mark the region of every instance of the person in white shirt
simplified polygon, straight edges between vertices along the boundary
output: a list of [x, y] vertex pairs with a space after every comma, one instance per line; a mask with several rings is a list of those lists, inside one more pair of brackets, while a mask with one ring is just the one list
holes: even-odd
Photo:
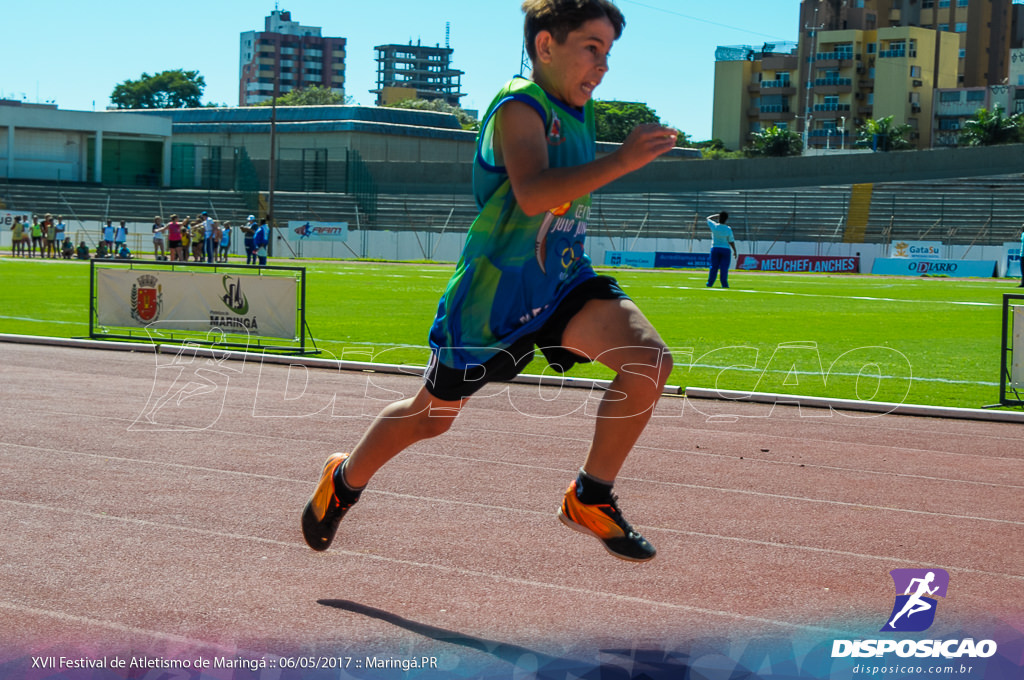
[[709, 278], [706, 287], [713, 287], [715, 280], [720, 278], [722, 288], [728, 288], [728, 272], [730, 264], [730, 253], [738, 257], [738, 253], [736, 249], [733, 231], [726, 223], [728, 218], [728, 213], [723, 211], [707, 217], [707, 224], [712, 233], [713, 245], [710, 254], [711, 261]]

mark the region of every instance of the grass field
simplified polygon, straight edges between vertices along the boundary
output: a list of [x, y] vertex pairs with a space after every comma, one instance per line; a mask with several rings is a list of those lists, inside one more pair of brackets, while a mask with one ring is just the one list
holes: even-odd
[[[671, 384], [975, 408], [998, 402], [1002, 293], [1016, 292], [1016, 281], [988, 279], [927, 279], [837, 275], [793, 275], [732, 272], [730, 290], [706, 289], [706, 272], [621, 270], [612, 272], [649, 317], [675, 352], [676, 365]], [[307, 319], [317, 346], [329, 357], [422, 365], [427, 360], [426, 335], [440, 295], [452, 270], [452, 265], [307, 261], [299, 264], [307, 267]], [[77, 337], [88, 336], [88, 263], [13, 259], [0, 257], [0, 333]], [[605, 368], [594, 365], [575, 368], [572, 376], [610, 378]], [[545, 364], [538, 358], [528, 372], [542, 372]]]

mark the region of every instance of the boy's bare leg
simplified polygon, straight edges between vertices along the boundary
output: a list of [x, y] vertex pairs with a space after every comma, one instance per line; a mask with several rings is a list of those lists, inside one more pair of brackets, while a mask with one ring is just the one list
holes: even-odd
[[594, 435], [583, 469], [589, 475], [609, 482], [614, 481], [627, 457], [649, 420], [673, 367], [672, 358], [660, 336], [636, 305], [631, 300], [591, 300], [572, 319], [563, 333], [563, 345], [570, 350], [604, 364], [617, 373], [599, 406]]
[[366, 485], [374, 474], [393, 457], [416, 442], [442, 434], [448, 430], [466, 401], [442, 401], [431, 394], [422, 386], [415, 396], [390, 404], [380, 412], [351, 453], [345, 465], [344, 472], [345, 481], [352, 487], [360, 488]]
[[438, 435], [448, 430], [465, 400], [458, 402], [447, 402], [436, 399], [422, 387], [414, 397], [390, 404], [377, 416], [351, 454], [335, 453], [328, 457], [313, 495], [304, 508], [301, 517], [302, 532], [306, 543], [316, 551], [326, 550], [331, 544], [341, 521], [349, 509], [358, 501], [363, 489], [377, 470], [397, 454], [415, 442]]

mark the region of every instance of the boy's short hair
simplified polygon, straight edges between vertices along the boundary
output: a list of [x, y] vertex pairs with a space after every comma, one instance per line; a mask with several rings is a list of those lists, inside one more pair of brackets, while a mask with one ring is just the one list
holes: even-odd
[[724, 224], [728, 220], [729, 214], [729, 213], [723, 210], [719, 214], [719, 223]]
[[527, 51], [532, 62], [537, 58], [535, 43], [536, 36], [542, 31], [549, 31], [560, 45], [564, 43], [570, 33], [592, 19], [607, 18], [613, 26], [616, 40], [620, 37], [625, 24], [625, 20], [620, 10], [609, 0], [523, 0], [522, 9], [525, 15], [524, 32]]

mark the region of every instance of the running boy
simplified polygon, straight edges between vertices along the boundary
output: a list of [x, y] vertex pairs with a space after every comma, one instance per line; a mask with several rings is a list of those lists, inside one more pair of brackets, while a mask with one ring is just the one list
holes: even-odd
[[657, 125], [640, 125], [614, 153], [596, 160], [592, 93], [608, 70], [608, 53], [625, 25], [621, 13], [610, 0], [525, 0], [525, 39], [533, 65], [532, 79], [515, 78], [501, 90], [488, 109], [480, 132], [474, 168], [474, 189], [481, 211], [471, 227], [462, 256], [441, 300], [430, 334], [432, 356], [418, 394], [385, 407], [350, 454], [334, 453], [327, 460], [315, 492], [302, 513], [302, 532], [311, 549], [324, 550], [330, 545], [341, 520], [379, 468], [411, 444], [446, 432], [469, 397], [487, 382], [509, 380], [527, 366], [537, 345], [559, 371], [596, 359], [617, 373], [599, 408], [594, 437], [580, 474], [569, 486], [557, 515], [570, 528], [597, 537], [614, 556], [640, 562], [655, 557], [653, 546], [623, 518], [611, 489], [621, 466], [648, 421], [673, 365], [660, 335], [611, 277], [596, 276], [583, 249], [591, 192], [655, 159], [675, 146], [676, 131]]

